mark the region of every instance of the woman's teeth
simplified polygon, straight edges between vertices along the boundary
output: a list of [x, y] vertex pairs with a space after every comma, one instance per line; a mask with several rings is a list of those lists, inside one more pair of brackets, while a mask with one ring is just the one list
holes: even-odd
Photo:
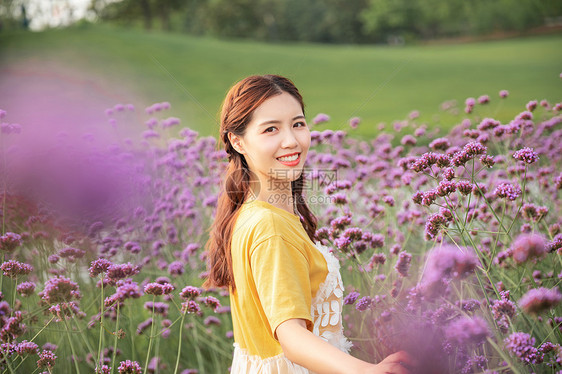
[[286, 162], [289, 162], [297, 160], [299, 156], [299, 154], [295, 154], [295, 155], [283, 157], [278, 158], [278, 160]]

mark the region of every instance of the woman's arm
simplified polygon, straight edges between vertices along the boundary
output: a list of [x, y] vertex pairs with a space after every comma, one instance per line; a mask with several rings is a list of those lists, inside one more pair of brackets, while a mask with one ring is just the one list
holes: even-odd
[[312, 333], [306, 329], [305, 321], [301, 319], [291, 319], [284, 322], [278, 326], [275, 332], [281, 345], [285, 355], [289, 360], [314, 372], [322, 374], [353, 374], [357, 373], [380, 374], [407, 374], [411, 373], [401, 363], [413, 366], [413, 360], [404, 352], [399, 352], [389, 356], [379, 364], [371, 364], [348, 355]]

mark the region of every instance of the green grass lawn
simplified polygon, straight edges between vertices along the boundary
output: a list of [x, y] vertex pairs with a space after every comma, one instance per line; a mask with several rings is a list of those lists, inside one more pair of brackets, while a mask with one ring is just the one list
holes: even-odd
[[[358, 132], [364, 136], [374, 135], [378, 123], [404, 119], [412, 109], [421, 111], [421, 120], [429, 122], [433, 126], [452, 127], [458, 119], [442, 115], [438, 118], [440, 104], [447, 100], [457, 100], [462, 110], [465, 98], [489, 94], [492, 100], [488, 107], [479, 109], [482, 116], [494, 116], [506, 122], [531, 99], [547, 99], [552, 102], [561, 100], [562, 35], [556, 35], [454, 45], [409, 46], [403, 47], [371, 46], [342, 46], [311, 44], [267, 44], [248, 41], [227, 41], [176, 34], [112, 28], [107, 26], [84, 26], [84, 27], [35, 33], [0, 33], [0, 67], [31, 59], [43, 61], [73, 70], [86, 71], [108, 90], [134, 92], [134, 96], [122, 98], [140, 107], [156, 102], [169, 101], [173, 107], [170, 114], [180, 117], [184, 124], [205, 135], [216, 134], [218, 111], [224, 94], [235, 81], [249, 74], [277, 73], [290, 77], [303, 92], [310, 121], [320, 111], [332, 116], [332, 122], [324, 126], [334, 129], [347, 129], [349, 117], [358, 116], [363, 120]], [[510, 90], [510, 96], [500, 104], [498, 93], [502, 89]]]

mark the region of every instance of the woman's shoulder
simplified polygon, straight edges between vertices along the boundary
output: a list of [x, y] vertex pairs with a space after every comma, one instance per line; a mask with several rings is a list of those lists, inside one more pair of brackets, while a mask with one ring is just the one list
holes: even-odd
[[234, 235], [238, 234], [249, 235], [253, 236], [254, 241], [258, 239], [264, 239], [271, 236], [286, 236], [292, 233], [298, 225], [302, 225], [298, 216], [290, 213], [280, 208], [274, 206], [266, 202], [258, 200], [253, 201], [243, 204], [237, 218]]

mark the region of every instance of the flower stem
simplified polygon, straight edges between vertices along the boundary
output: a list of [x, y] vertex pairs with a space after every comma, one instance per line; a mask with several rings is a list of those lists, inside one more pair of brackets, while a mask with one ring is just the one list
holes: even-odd
[[182, 343], [182, 333], [184, 321], [186, 313], [187, 312], [183, 312], [180, 324], [179, 339], [178, 344], [178, 348], [176, 362], [174, 373], [175, 374], [177, 374], [178, 369], [179, 365], [180, 356]]
[[119, 326], [120, 307], [120, 303], [118, 300], [117, 304], [117, 308], [116, 325], [114, 335], [114, 340], [112, 358], [112, 365], [111, 363], [112, 371], [115, 366], [115, 362], [117, 349], [117, 345]]
[[147, 351], [147, 354], [143, 371], [144, 374], [145, 372], [146, 374], [149, 361], [153, 338], [154, 329], [155, 321], [154, 315], [155, 303], [155, 295], [153, 295], [152, 312], [152, 319], [150, 335], [149, 339], [149, 343]]
[[76, 355], [70, 334], [69, 327], [67, 323], [66, 318], [67, 317], [63, 316], [63, 320], [66, 328], [67, 336], [71, 350], [72, 354], [72, 360], [74, 363], [76, 371], [77, 374], [80, 374], [80, 370], [78, 364], [78, 356]]
[[103, 279], [101, 279], [101, 292], [100, 313], [100, 330], [99, 334], [98, 353], [98, 362], [96, 363], [96, 367], [102, 365], [102, 354], [103, 332], [103, 326], [104, 304], [104, 286]]

